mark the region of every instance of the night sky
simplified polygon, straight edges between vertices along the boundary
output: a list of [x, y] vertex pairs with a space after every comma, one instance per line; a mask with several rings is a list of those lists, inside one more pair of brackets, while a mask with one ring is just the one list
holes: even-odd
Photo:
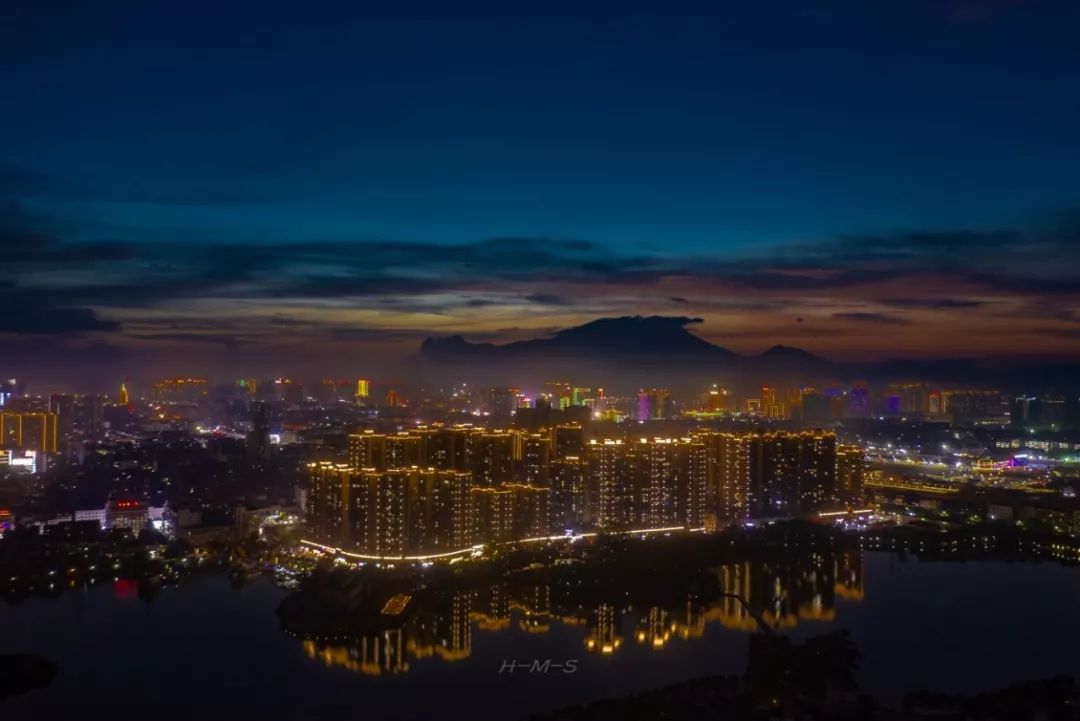
[[304, 4], [74, 2], [13, 0], [0, 13], [0, 372], [35, 374], [165, 372], [356, 372], [414, 353], [424, 336], [461, 333], [473, 340], [511, 341], [604, 316], [654, 314], [702, 317], [694, 332], [733, 350], [755, 352], [780, 342], [838, 359], [1047, 353], [1080, 356], [1080, 40], [1080, 4], [1072, 0], [854, 0], [850, 2], [640, 3], [415, 2]]

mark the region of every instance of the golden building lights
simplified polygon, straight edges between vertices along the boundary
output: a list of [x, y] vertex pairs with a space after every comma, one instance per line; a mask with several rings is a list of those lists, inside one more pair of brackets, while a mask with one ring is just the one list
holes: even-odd
[[52, 412], [26, 412], [0, 411], [0, 448], [16, 450], [31, 450], [43, 453], [57, 453], [59, 446], [59, 415]]

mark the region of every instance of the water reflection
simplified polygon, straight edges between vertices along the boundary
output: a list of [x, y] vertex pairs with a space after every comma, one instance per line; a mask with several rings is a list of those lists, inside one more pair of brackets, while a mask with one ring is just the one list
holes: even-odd
[[365, 632], [347, 637], [304, 639], [303, 648], [311, 659], [361, 674], [379, 676], [408, 673], [412, 661], [437, 658], [446, 663], [470, 658], [474, 642], [482, 644], [485, 635], [506, 632], [512, 628], [533, 634], [547, 634], [556, 626], [571, 627], [580, 633], [583, 650], [600, 655], [614, 655], [629, 644], [660, 651], [675, 639], [688, 643], [702, 638], [710, 623], [745, 632], [757, 631], [761, 622], [777, 629], [790, 629], [804, 622], [830, 622], [836, 620], [836, 600], [861, 601], [865, 594], [861, 551], [814, 553], [797, 558], [747, 561], [708, 567], [678, 601], [658, 606], [645, 597], [597, 598], [595, 591], [580, 591], [568, 585], [502, 580], [472, 588], [426, 589], [413, 594], [397, 593], [381, 605], [381, 610], [364, 618]]

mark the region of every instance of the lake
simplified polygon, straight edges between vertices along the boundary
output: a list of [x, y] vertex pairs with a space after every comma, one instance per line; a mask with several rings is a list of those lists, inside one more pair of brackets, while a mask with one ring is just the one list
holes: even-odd
[[[735, 609], [587, 609], [579, 620], [543, 614], [542, 599], [533, 604], [491, 597], [455, 600], [445, 616], [414, 619], [406, 629], [381, 632], [367, 639], [312, 642], [282, 632], [274, 610], [286, 593], [263, 579], [235, 588], [224, 575], [205, 575], [162, 590], [147, 604], [124, 583], [73, 590], [53, 599], [31, 598], [16, 605], [0, 604], [5, 653], [36, 653], [56, 661], [61, 672], [51, 686], [0, 702], [0, 711], [49, 718], [143, 712], [157, 719], [271, 715], [277, 719], [347, 718], [408, 719], [436, 717], [509, 720], [526, 718], [528, 713], [668, 685], [689, 678], [744, 670], [750, 623]], [[995, 689], [1014, 681], [1066, 673], [1080, 677], [1080, 570], [1050, 563], [924, 562], [878, 552], [858, 554], [826, 581], [827, 593], [813, 590], [816, 577], [741, 579], [739, 568], [728, 568], [729, 581], [773, 593], [764, 610], [781, 631], [799, 639], [837, 628], [848, 629], [863, 655], [859, 678], [863, 688], [885, 705], [897, 704], [904, 691], [920, 687], [963, 694]], [[509, 673], [506, 662], [552, 661], [546, 673], [518, 667]], [[557, 666], [574, 660], [575, 672]]]

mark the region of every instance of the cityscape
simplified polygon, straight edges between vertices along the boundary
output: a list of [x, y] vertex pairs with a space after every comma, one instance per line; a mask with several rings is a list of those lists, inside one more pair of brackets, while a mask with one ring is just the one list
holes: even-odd
[[445, 718], [478, 721], [782, 721], [1058, 721], [1080, 716], [1080, 307], [1080, 106], [1075, 88], [1080, 5], [1070, 0], [824, 0], [814, 3], [357, 3], [288, 7], [271, 4], [14, 3], [1, 26], [0, 139], [0, 711], [12, 718], [94, 718], [126, 711], [166, 720], [216, 716], [389, 721]]

